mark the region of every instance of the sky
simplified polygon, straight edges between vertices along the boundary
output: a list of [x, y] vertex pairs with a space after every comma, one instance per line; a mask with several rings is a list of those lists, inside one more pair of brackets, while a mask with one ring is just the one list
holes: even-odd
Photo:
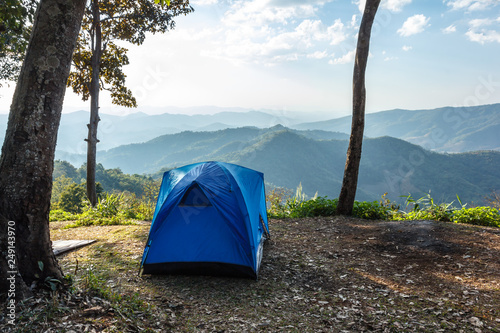
[[[270, 109], [283, 114], [299, 111], [322, 115], [326, 119], [349, 115], [352, 107], [352, 78], [356, 41], [365, 0], [190, 0], [196, 12], [175, 19], [177, 28], [164, 34], [150, 35], [142, 46], [129, 46], [130, 65], [126, 66], [127, 84], [137, 98], [139, 107], [134, 109], [113, 106], [105, 93], [101, 95], [101, 112], [123, 115], [134, 112], [163, 113], [171, 106], [180, 107], [203, 106], [236, 107], [264, 110]], [[366, 77], [367, 100], [366, 109], [367, 113], [393, 109], [429, 109], [446, 106], [467, 106], [500, 103], [500, 0], [382, 0], [373, 28]], [[62, 112], [89, 109], [89, 104], [68, 90]], [[0, 112], [6, 113], [12, 97], [13, 87], [0, 89]]]

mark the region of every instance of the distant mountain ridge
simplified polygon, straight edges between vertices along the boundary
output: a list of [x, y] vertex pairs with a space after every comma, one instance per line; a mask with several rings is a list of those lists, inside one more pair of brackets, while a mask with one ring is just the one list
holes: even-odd
[[[265, 180], [272, 185], [294, 189], [301, 183], [306, 194], [311, 196], [316, 193], [333, 197], [338, 196], [342, 179], [347, 147], [347, 139], [338, 140], [332, 137], [332, 133], [323, 131], [301, 131], [288, 129], [280, 125], [267, 129], [260, 129], [253, 127], [220, 130], [212, 132], [195, 132], [189, 131], [161, 136], [145, 143], [121, 146], [98, 154], [98, 160], [106, 168], [120, 167], [125, 173], [154, 173], [165, 167], [171, 168], [202, 161], [216, 160], [239, 164], [265, 173]], [[442, 154], [426, 150], [419, 146], [391, 137], [365, 138], [359, 178], [357, 199], [362, 200], [377, 200], [386, 191], [392, 200], [411, 193], [416, 199], [430, 192], [436, 200], [451, 201], [456, 200], [456, 194], [460, 195], [463, 202], [482, 202], [491, 191], [500, 189], [500, 152], [481, 152], [457, 154]]]
[[[240, 164], [264, 172], [267, 181], [275, 185], [294, 189], [300, 182], [309, 196], [318, 191], [319, 195], [338, 196], [345, 160], [348, 134], [340, 132], [350, 128], [350, 117], [314, 123], [296, 123], [291, 119], [255, 111], [239, 113], [232, 112], [192, 116], [167, 114], [154, 116], [138, 113], [125, 116], [102, 116], [103, 120], [100, 125], [100, 147], [120, 145], [97, 154], [98, 161], [108, 168], [120, 167], [126, 173], [152, 174], [165, 167], [175, 167], [199, 161], [218, 160]], [[387, 191], [392, 198], [410, 193], [417, 198], [431, 191], [436, 200], [453, 201], [457, 193], [464, 202], [480, 203], [492, 191], [500, 191], [500, 155], [498, 130], [500, 125], [500, 104], [465, 108], [446, 108], [419, 111], [393, 110], [367, 115], [365, 135], [377, 138], [365, 138], [359, 180], [358, 199], [374, 200]], [[66, 160], [78, 167], [85, 161], [86, 146], [83, 140], [86, 136], [87, 111], [63, 115], [55, 158]], [[8, 116], [0, 115], [0, 135], [4, 135]], [[428, 149], [451, 151], [475, 151], [461, 154], [439, 154]], [[389, 136], [388, 134], [421, 144], [429, 149]], [[290, 123], [287, 127], [275, 124]]]
[[[482, 150], [500, 150], [500, 104], [492, 104], [469, 107], [447, 107], [429, 110], [422, 110], [412, 111], [399, 109], [367, 114], [365, 122], [365, 136], [370, 137], [389, 136], [401, 139], [421, 146], [427, 149], [442, 152], [462, 152]], [[335, 131], [349, 134], [351, 123], [351, 116], [326, 121], [297, 124], [290, 127], [301, 130], [308, 129], [315, 129]]]
[[[448, 107], [429, 110], [420, 110], [412, 111], [399, 109], [366, 114], [365, 137], [392, 136], [421, 146], [429, 150], [444, 152], [462, 152], [482, 150], [500, 150], [500, 113], [500, 104], [493, 104], [471, 107]], [[183, 131], [210, 131], [249, 126], [268, 128], [279, 124], [299, 130], [320, 130], [350, 134], [351, 116], [317, 122], [303, 123], [293, 113], [281, 112], [247, 111], [243, 109], [229, 108], [229, 110], [212, 114], [187, 115], [169, 113], [154, 115], [139, 112], [121, 116], [101, 114], [98, 137], [100, 141], [98, 150], [106, 150], [126, 144], [146, 142], [161, 135], [179, 133]], [[87, 126], [89, 115], [87, 111], [79, 111], [62, 115], [58, 136], [57, 150], [66, 154], [82, 154], [86, 152], [86, 144], [83, 139], [87, 137]], [[0, 113], [0, 142], [5, 134], [8, 115]], [[220, 108], [207, 108], [208, 111], [225, 110]], [[194, 108], [190, 111], [203, 111], [203, 108]]]

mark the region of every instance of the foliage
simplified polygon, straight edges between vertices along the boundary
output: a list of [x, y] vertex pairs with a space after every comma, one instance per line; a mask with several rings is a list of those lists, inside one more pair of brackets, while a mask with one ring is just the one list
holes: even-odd
[[15, 81], [21, 67], [28, 42], [31, 30], [30, 26], [33, 21], [36, 5], [36, 1], [32, 0], [3, 0], [0, 4], [0, 87], [2, 86], [1, 81], [6, 80]]
[[498, 209], [493, 207], [475, 207], [473, 208], [463, 208], [454, 212], [452, 218], [452, 222], [459, 223], [464, 223], [478, 225], [497, 227], [500, 227], [500, 213]]
[[149, 220], [149, 222], [153, 218], [156, 200], [150, 198], [145, 196], [141, 198], [137, 198], [134, 193], [128, 193], [124, 192], [122, 196], [119, 215], [126, 219]]
[[451, 221], [452, 216], [455, 209], [453, 206], [453, 202], [449, 203], [436, 204], [434, 200], [429, 193], [427, 195], [421, 198], [416, 200], [411, 197], [411, 195], [406, 196], [406, 207], [411, 209], [408, 213], [395, 214], [394, 219], [397, 220], [401, 219], [404, 220], [430, 220], [443, 221], [447, 222]]
[[406, 203], [407, 211], [394, 211], [390, 218], [394, 220], [432, 220], [459, 223], [464, 223], [487, 226], [500, 227], [500, 214], [498, 209], [494, 207], [478, 207], [468, 208], [463, 204], [457, 195], [457, 200], [461, 207], [455, 207], [453, 202], [447, 203], [436, 204], [430, 193], [425, 196], [415, 201], [409, 194], [406, 198]]
[[288, 205], [290, 212], [289, 217], [293, 217], [297, 218], [304, 217], [327, 216], [331, 216], [336, 214], [336, 208], [338, 203], [338, 199], [329, 199], [326, 197], [318, 197], [310, 200], [299, 202], [293, 200], [288, 203], [292, 205]]
[[78, 217], [77, 221], [70, 226], [80, 226], [99, 225], [122, 224], [126, 224], [131, 223], [126, 221], [122, 221], [118, 215], [120, 203], [123, 195], [110, 194], [106, 193], [105, 197], [98, 201], [97, 205], [93, 207], [89, 204], [85, 207], [82, 213]]
[[376, 201], [370, 202], [364, 202], [354, 201], [352, 216], [365, 219], [374, 220], [383, 219], [387, 219], [389, 215], [387, 208], [380, 204], [381, 203]]
[[[484, 207], [466, 208], [466, 205], [462, 205], [460, 198], [456, 196], [461, 207], [454, 207], [453, 202], [437, 204], [430, 194], [416, 200], [410, 195], [406, 196], [406, 211], [400, 210], [400, 206], [391, 202], [384, 194], [379, 202], [355, 201], [352, 214], [355, 217], [372, 220], [430, 220], [500, 227], [500, 215], [499, 210], [493, 207]], [[268, 211], [268, 216], [274, 218], [300, 218], [336, 215], [338, 199], [329, 199], [325, 197], [319, 197], [308, 200], [303, 196], [300, 185], [295, 196], [291, 197], [285, 189], [274, 189], [267, 195]]]
[[[109, 190], [105, 193], [102, 185], [97, 182], [97, 187], [99, 200], [97, 205], [93, 208], [88, 205], [85, 183], [75, 184], [75, 179], [81, 179], [81, 175], [85, 173], [85, 165], [78, 169], [66, 162], [56, 161], [56, 170], [59, 177], [54, 180], [53, 184], [51, 221], [61, 221], [76, 220], [71, 226], [79, 226], [113, 224], [129, 224], [136, 220], [152, 220], [160, 184], [160, 180], [154, 180], [149, 177], [125, 174], [119, 169], [106, 169], [99, 164], [97, 170], [98, 179], [103, 180]], [[74, 178], [66, 176], [72, 174]]]
[[[129, 63], [126, 48], [118, 45], [117, 41], [124, 41], [140, 46], [144, 41], [147, 33], [163, 33], [175, 27], [175, 23], [172, 18], [179, 15], [185, 15], [193, 11], [188, 0], [179, 0], [171, 1], [167, 7], [160, 6], [149, 0], [128, 1], [124, 0], [99, 0], [100, 21], [102, 32], [102, 56], [100, 66], [101, 89], [110, 90], [113, 104], [129, 107], [136, 107], [137, 103], [131, 92], [125, 85], [126, 76], [121, 68]], [[88, 100], [92, 68], [91, 63], [94, 40], [93, 20], [91, 4], [85, 13], [81, 31], [73, 57], [73, 68], [68, 81], [68, 87], [72, 87], [73, 91], [82, 96], [82, 100]]]
[[93, 207], [89, 204], [84, 208], [82, 213], [76, 216], [75, 222], [67, 227], [72, 227], [96, 225], [107, 225], [130, 224], [135, 224], [135, 220], [151, 220], [154, 213], [154, 202], [147, 198], [137, 199], [134, 194], [129, 193], [113, 194], [106, 193], [104, 197], [98, 201], [97, 205]]
[[51, 204], [53, 208], [56, 205], [61, 201], [61, 197], [64, 191], [71, 185], [75, 183], [72, 179], [64, 175], [62, 175], [58, 177], [53, 181], [52, 189]]
[[59, 221], [70, 221], [75, 220], [77, 219], [77, 215], [63, 210], [61, 209], [52, 209], [50, 212], [49, 216], [49, 220], [50, 222]]
[[[134, 193], [137, 197], [141, 197], [144, 195], [151, 197], [151, 192], [156, 191], [153, 196], [157, 194], [159, 182], [150, 177], [141, 175], [133, 174], [134, 175], [124, 174], [119, 168], [107, 169], [101, 164], [97, 164], [96, 169], [96, 182], [100, 183], [103, 191], [106, 191], [112, 193], [129, 192]], [[63, 176], [71, 178], [75, 183], [79, 184], [85, 182], [86, 176], [86, 164], [84, 164], [78, 169], [69, 163], [65, 161], [56, 160], [54, 164], [54, 186], [56, 186], [55, 182], [59, 177]]]
[[84, 183], [81, 184], [71, 183], [63, 189], [58, 202], [57, 205], [60, 209], [66, 212], [77, 214], [81, 213], [85, 205], [86, 195], [86, 188]]
[[266, 194], [266, 198], [267, 212], [269, 217], [282, 218], [286, 217], [285, 203], [291, 194], [290, 190], [285, 188], [279, 187], [274, 187]]
[[[336, 211], [338, 203], [338, 199], [330, 199], [326, 197], [315, 197], [307, 201], [305, 196], [302, 192], [302, 188], [300, 184], [294, 197], [284, 198], [289, 193], [282, 189], [277, 190], [273, 189], [267, 196], [267, 202], [271, 204], [268, 207], [268, 216], [278, 218], [298, 218], [324, 216], [331, 216], [336, 215]], [[353, 211], [353, 216], [366, 219], [386, 219], [389, 215], [387, 207], [378, 202], [361, 202], [355, 201]]]

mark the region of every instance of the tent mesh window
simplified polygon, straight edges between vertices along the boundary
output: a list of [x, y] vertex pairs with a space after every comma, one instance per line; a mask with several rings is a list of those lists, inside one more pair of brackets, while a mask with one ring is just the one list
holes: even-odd
[[194, 183], [186, 192], [181, 200], [179, 206], [186, 206], [203, 207], [212, 206], [210, 201], [197, 183]]

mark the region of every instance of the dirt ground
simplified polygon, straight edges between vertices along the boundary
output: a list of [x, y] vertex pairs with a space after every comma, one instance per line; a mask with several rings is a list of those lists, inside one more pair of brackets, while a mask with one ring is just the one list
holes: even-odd
[[[99, 297], [79, 295], [81, 302], [66, 303], [67, 311], [35, 326], [39, 332], [73, 331], [100, 332], [139, 332], [148, 329], [155, 332], [448, 332], [500, 332], [500, 229], [429, 221], [392, 222], [372, 221], [341, 217], [270, 220], [271, 239], [266, 243], [259, 281], [230, 278], [195, 276], [138, 276], [137, 271], [149, 228], [148, 224], [133, 226], [111, 226], [61, 229], [61, 223], [51, 223], [52, 239], [98, 239], [95, 244], [60, 257], [60, 263], [64, 271], [75, 275], [75, 280], [90, 268], [108, 272], [106, 284], [118, 294], [135, 295], [150, 304], [153, 315], [128, 317], [120, 314], [116, 307]], [[114, 270], [104, 263], [114, 263]]]

